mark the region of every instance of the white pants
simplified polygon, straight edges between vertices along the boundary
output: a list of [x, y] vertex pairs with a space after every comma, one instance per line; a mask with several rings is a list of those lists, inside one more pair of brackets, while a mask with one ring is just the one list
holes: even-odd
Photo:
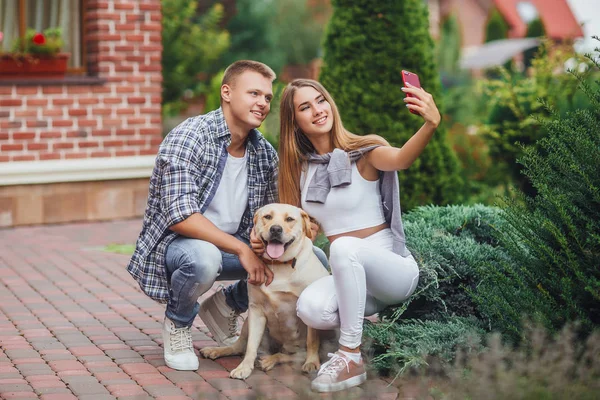
[[361, 345], [363, 318], [380, 311], [387, 306], [399, 303], [407, 299], [414, 291], [418, 282], [419, 272], [417, 263], [412, 256], [404, 257], [392, 252], [392, 230], [385, 229], [366, 238], [340, 237], [330, 245], [330, 265], [333, 275], [322, 278], [312, 283], [301, 293], [297, 305], [297, 314], [307, 325], [316, 329], [327, 330], [340, 327], [340, 344], [350, 348], [355, 348]]

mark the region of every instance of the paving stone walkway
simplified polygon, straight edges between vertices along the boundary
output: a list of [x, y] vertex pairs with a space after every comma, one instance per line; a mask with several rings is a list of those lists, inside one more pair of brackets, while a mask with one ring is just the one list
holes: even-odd
[[[200, 369], [193, 372], [172, 370], [163, 363], [161, 329], [165, 307], [144, 296], [125, 269], [129, 256], [100, 251], [107, 244], [134, 244], [142, 222], [137, 220], [16, 228], [0, 230], [0, 399], [35, 398], [46, 400], [153, 399], [175, 400], [182, 399], [306, 399], [312, 398], [359, 399], [387, 399], [410, 398], [406, 389], [399, 393], [397, 388], [384, 380], [373, 377], [360, 387], [333, 395], [309, 393], [311, 377], [290, 366], [277, 367], [267, 373], [256, 369], [246, 382], [228, 378], [229, 371], [240, 363], [240, 357], [229, 357], [214, 361], [200, 358]], [[196, 349], [215, 344], [202, 322], [197, 318], [192, 332]]]

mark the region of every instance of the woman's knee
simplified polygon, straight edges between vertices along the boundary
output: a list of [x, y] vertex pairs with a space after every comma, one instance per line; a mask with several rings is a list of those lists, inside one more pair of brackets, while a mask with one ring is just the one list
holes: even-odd
[[298, 299], [296, 309], [297, 315], [306, 325], [316, 329], [326, 330], [336, 328], [338, 325], [337, 302], [333, 285], [332, 277], [328, 276], [315, 282], [303, 291]]
[[354, 257], [358, 248], [357, 238], [349, 237], [341, 237], [334, 240], [330, 247], [330, 267], [334, 269], [344, 268], [342, 267], [349, 265], [350, 260]]

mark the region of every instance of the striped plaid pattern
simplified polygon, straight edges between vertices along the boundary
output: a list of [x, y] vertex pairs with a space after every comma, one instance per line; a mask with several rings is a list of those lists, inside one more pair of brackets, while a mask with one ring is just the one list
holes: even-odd
[[[166, 247], [178, 236], [168, 228], [184, 220], [194, 213], [203, 213], [210, 203], [219, 185], [227, 158], [227, 148], [231, 142], [231, 134], [228, 128], [221, 108], [203, 115], [189, 118], [171, 131], [165, 138], [160, 146], [153, 172], [150, 180], [148, 202], [145, 212], [142, 229], [136, 244], [136, 248], [127, 269], [147, 295], [159, 302], [168, 302], [169, 295], [165, 264]], [[247, 146], [248, 184], [248, 204], [237, 233], [248, 239], [255, 211], [262, 206], [277, 201], [277, 191], [276, 187], [278, 159], [276, 151], [256, 129], [250, 132]]]

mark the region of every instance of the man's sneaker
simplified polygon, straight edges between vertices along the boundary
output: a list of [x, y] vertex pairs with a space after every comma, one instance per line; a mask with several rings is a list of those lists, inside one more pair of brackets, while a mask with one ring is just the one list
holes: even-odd
[[333, 392], [357, 386], [364, 382], [368, 378], [362, 360], [358, 364], [338, 352], [335, 353], [329, 353], [330, 360], [323, 364], [317, 373], [317, 377], [312, 382], [311, 386], [312, 390], [319, 392]]
[[165, 363], [171, 368], [177, 370], [197, 370], [199, 367], [199, 361], [197, 356], [194, 351], [192, 341], [191, 327], [176, 328], [174, 323], [170, 319], [165, 317], [162, 333]]
[[234, 344], [238, 337], [238, 320], [239, 314], [229, 307], [226, 302], [222, 284], [214, 294], [205, 300], [200, 305], [200, 309], [198, 314], [200, 318], [206, 325], [213, 336], [214, 340], [220, 345], [228, 346]]

